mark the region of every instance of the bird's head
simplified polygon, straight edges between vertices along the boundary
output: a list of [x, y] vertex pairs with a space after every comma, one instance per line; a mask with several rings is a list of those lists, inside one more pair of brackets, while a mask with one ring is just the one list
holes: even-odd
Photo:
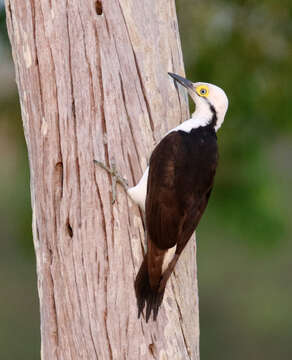
[[192, 83], [192, 82], [176, 74], [172, 73], [168, 73], [173, 79], [182, 85], [186, 88], [189, 94], [195, 103], [196, 107], [195, 111], [192, 115], [192, 117], [197, 119], [200, 126], [204, 126], [212, 124], [217, 132], [224, 120], [225, 115], [228, 108], [228, 99], [225, 93], [222, 89], [215, 85], [207, 83], [201, 82]]

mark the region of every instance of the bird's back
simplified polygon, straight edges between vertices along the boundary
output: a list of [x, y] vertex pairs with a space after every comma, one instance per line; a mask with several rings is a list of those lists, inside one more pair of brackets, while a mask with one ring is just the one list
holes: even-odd
[[202, 214], [199, 212], [204, 210], [208, 200], [208, 194], [212, 188], [218, 160], [218, 151], [216, 133], [211, 127], [200, 127], [189, 132], [179, 131], [171, 133], [164, 138], [153, 152], [150, 160], [150, 164], [146, 202], [146, 223], [148, 233], [155, 245], [162, 249], [173, 247], [182, 236], [185, 239], [186, 234], [183, 234], [184, 224], [188, 222], [192, 223], [192, 228], [193, 232]]

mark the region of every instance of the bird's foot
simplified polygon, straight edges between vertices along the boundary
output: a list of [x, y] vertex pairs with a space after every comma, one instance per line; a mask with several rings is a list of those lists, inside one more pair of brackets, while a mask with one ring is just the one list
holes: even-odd
[[127, 180], [121, 176], [118, 172], [114, 161], [111, 161], [111, 167], [109, 167], [103, 163], [97, 160], [93, 160], [95, 164], [99, 165], [99, 166], [105, 170], [111, 175], [112, 179], [112, 195], [113, 199], [112, 200], [112, 204], [114, 204], [116, 200], [116, 186], [118, 182], [125, 190], [127, 192], [129, 186]]

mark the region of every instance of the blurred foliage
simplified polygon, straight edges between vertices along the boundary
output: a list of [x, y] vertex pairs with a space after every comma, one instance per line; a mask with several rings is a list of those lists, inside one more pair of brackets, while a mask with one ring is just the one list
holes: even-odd
[[[5, 12], [4, 8], [0, 9], [0, 40], [2, 44], [7, 45], [9, 44], [7, 30], [6, 25], [6, 21]], [[1, 7], [1, 2], [0, 5]]]
[[[291, 330], [292, 326], [291, 299], [292, 295], [291, 272], [292, 233], [291, 212], [292, 194], [291, 190], [292, 174], [292, 106], [290, 85], [292, 81], [292, 2], [287, 0], [279, 2], [268, 0], [259, 1], [251, 0], [176, 0], [187, 77], [192, 80], [212, 82], [224, 88], [231, 102], [224, 124], [218, 135], [221, 157], [214, 190], [206, 213], [198, 228], [201, 341], [201, 355], [204, 360], [212, 359], [237, 360], [250, 359], [292, 359]], [[0, 334], [1, 344], [1, 359], [39, 359], [39, 326], [35, 271], [31, 230], [31, 219], [28, 163], [15, 85], [11, 97], [9, 91], [0, 98], [0, 149], [1, 163], [0, 212], [1, 226], [0, 279], [4, 293], [0, 300], [1, 318]], [[4, 10], [0, 10], [0, 57], [5, 60], [9, 56]]]
[[265, 248], [283, 239], [288, 234], [287, 219], [281, 210], [284, 194], [277, 190], [277, 176], [270, 167], [269, 156], [272, 145], [278, 137], [291, 133], [292, 127], [291, 117], [292, 109], [290, 98], [289, 80], [291, 64], [292, 45], [290, 40], [292, 33], [291, 13], [292, 3], [283, 4], [272, 1], [200, 1], [178, 0], [177, 4], [182, 42], [188, 77], [194, 80], [212, 82], [224, 88], [228, 95], [230, 104], [223, 130], [219, 134], [219, 138], [221, 153], [224, 164], [219, 170], [216, 180], [216, 190], [212, 197], [211, 211], [215, 212], [222, 226], [231, 226], [235, 233], [239, 232], [242, 240], [257, 246], [261, 245]]

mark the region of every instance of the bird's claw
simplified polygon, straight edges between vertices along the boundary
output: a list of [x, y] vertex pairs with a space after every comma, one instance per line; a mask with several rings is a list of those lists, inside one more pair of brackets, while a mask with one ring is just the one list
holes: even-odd
[[111, 167], [109, 167], [103, 163], [97, 160], [93, 160], [95, 164], [99, 165], [99, 166], [105, 170], [111, 175], [112, 179], [112, 195], [113, 199], [112, 200], [112, 204], [114, 204], [116, 200], [116, 184], [118, 183], [123, 186], [126, 192], [128, 189], [128, 183], [126, 179], [121, 176], [118, 172], [114, 161], [111, 161]]

